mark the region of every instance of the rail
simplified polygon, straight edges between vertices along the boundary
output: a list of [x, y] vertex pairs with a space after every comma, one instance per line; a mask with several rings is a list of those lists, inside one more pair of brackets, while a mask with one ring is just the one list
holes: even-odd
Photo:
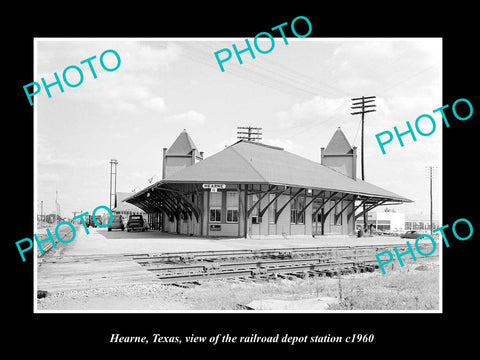
[[[330, 276], [334, 274], [373, 271], [379, 267], [375, 255], [380, 249], [391, 249], [394, 245], [399, 250], [407, 249], [407, 244], [402, 244], [372, 245], [329, 247], [287, 248], [208, 251], [195, 251], [155, 254], [151, 255], [147, 254], [129, 255], [137, 262], [156, 275], [157, 279], [165, 283], [171, 283], [192, 282], [217, 278], [276, 277], [283, 274], [300, 277], [311, 276]], [[420, 248], [429, 244], [419, 244]]]

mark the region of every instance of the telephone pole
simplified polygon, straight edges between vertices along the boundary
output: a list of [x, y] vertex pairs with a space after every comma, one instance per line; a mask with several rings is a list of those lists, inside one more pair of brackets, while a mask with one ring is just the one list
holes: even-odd
[[74, 217], [78, 214], [83, 213], [83, 210], [79, 211], [74, 211], [72, 212], [74, 216], [72, 217]]
[[[362, 180], [365, 180], [364, 163], [364, 119], [365, 113], [373, 112], [377, 109], [369, 109], [377, 106], [374, 104], [369, 104], [375, 101], [376, 96], [363, 96], [360, 98], [352, 98], [351, 100], [353, 101], [351, 109], [359, 109], [361, 110], [351, 113], [351, 115], [356, 115], [361, 114], [362, 118], [361, 119], [361, 164]], [[368, 227], [367, 226], [367, 215], [365, 211], [365, 203], [363, 206], [364, 214], [363, 212], [364, 224], [364, 228]]]
[[237, 138], [240, 140], [245, 140], [254, 142], [258, 142], [262, 139], [261, 134], [262, 128], [258, 127], [246, 126], [248, 127], [237, 127]]

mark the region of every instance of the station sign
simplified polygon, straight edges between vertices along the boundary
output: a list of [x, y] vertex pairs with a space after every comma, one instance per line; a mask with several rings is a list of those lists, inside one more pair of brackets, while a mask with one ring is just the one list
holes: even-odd
[[219, 184], [212, 183], [208, 184], [202, 184], [202, 187], [205, 189], [210, 189], [211, 192], [217, 192], [218, 189], [224, 189], [226, 188], [226, 184]]

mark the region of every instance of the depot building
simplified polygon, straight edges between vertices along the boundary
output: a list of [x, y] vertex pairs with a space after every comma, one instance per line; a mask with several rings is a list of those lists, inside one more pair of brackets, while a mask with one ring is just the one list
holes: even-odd
[[412, 201], [404, 197], [362, 180], [356, 178], [357, 147], [352, 147], [339, 127], [326, 147], [321, 149], [321, 163], [315, 162], [273, 146], [242, 140], [205, 159], [185, 129], [170, 147], [163, 150], [163, 171], [161, 180], [124, 199], [147, 213], [149, 221], [154, 221], [161, 231], [194, 236], [223, 236], [230, 237], [316, 235], [355, 235], [355, 223], [363, 214], [381, 205], [392, 205]]

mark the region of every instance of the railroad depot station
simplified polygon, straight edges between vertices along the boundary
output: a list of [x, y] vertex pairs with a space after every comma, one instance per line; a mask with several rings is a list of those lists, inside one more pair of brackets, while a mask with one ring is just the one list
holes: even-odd
[[381, 205], [392, 205], [412, 201], [404, 197], [356, 178], [357, 150], [351, 146], [339, 127], [326, 147], [321, 149], [321, 163], [315, 162], [273, 146], [242, 140], [205, 159], [187, 132], [183, 131], [168, 149], [163, 149], [163, 167], [161, 180], [123, 199], [144, 211], [151, 227], [165, 232], [193, 236], [220, 237], [263, 237], [334, 235], [354, 235], [356, 231], [356, 220], [362, 218], [363, 214]]

